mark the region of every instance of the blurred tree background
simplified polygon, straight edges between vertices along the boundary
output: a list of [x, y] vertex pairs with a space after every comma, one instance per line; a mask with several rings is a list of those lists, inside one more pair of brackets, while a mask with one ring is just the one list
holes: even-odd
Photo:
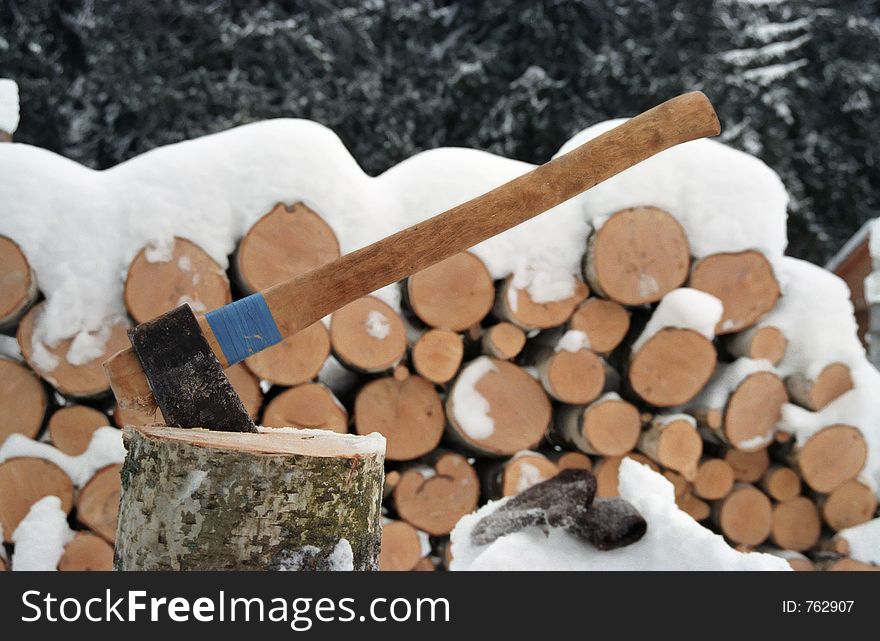
[[48, 148], [92, 167], [106, 168], [149, 149], [256, 120], [290, 116], [314, 119], [334, 129], [366, 170], [374, 175], [420, 150], [445, 145], [474, 147], [533, 162], [545, 161], [576, 131], [606, 118], [633, 114], [683, 91], [700, 88], [710, 96], [721, 114], [725, 142], [760, 157], [781, 174], [791, 194], [790, 253], [822, 263], [862, 222], [880, 214], [879, 130], [876, 126], [880, 93], [880, 2], [860, 0], [727, 0], [568, 0], [475, 2], [471, 0], [259, 1], [197, 2], [193, 0], [0, 0], [0, 77], [13, 77], [20, 85], [23, 119], [15, 140]]

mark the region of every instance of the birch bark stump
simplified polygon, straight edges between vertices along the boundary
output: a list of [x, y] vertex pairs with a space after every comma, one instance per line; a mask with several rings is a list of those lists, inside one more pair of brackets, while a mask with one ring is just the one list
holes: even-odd
[[384, 439], [378, 436], [361, 437], [309, 430], [249, 434], [152, 426], [125, 428], [125, 440], [128, 453], [122, 472], [122, 490], [115, 557], [116, 570], [320, 570], [339, 569], [374, 570], [378, 567], [384, 451]]

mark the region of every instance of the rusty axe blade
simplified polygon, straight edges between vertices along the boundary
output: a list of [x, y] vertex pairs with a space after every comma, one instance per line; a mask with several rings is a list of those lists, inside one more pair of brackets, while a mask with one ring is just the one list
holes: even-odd
[[202, 427], [221, 431], [256, 432], [256, 427], [226, 375], [223, 368], [205, 338], [193, 312], [187, 304], [129, 330], [130, 341], [147, 377], [167, 425], [188, 428]]

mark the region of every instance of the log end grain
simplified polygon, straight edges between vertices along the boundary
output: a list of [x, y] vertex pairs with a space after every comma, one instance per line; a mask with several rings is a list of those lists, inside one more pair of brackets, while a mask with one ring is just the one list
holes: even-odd
[[495, 288], [491, 275], [481, 260], [471, 252], [462, 252], [444, 260], [410, 277], [407, 281], [407, 299], [414, 312], [427, 326], [459, 332], [481, 322], [491, 309], [495, 296]]
[[246, 359], [245, 364], [256, 376], [276, 385], [293, 386], [315, 380], [330, 352], [330, 341], [329, 332], [322, 322], [318, 322], [298, 332], [293, 333], [277, 344]]
[[48, 398], [43, 384], [35, 373], [24, 365], [10, 359], [0, 357], [0, 446], [11, 433], [19, 433], [30, 438], [35, 438], [39, 432], [48, 406]]
[[657, 407], [670, 407], [689, 402], [705, 386], [715, 369], [717, 354], [711, 341], [698, 332], [688, 329], [666, 328], [656, 333], [631, 357], [628, 379], [633, 390], [646, 402]]
[[343, 434], [348, 432], [348, 413], [327, 387], [319, 383], [310, 383], [294, 387], [284, 391], [269, 402], [264, 412], [262, 423], [267, 426], [279, 428], [292, 427], [327, 430]]
[[622, 342], [630, 328], [630, 313], [625, 307], [613, 301], [599, 298], [588, 298], [576, 309], [569, 322], [569, 329], [583, 332], [587, 337], [591, 349], [598, 353], [603, 354], [609, 353], [618, 347]]
[[91, 440], [93, 433], [99, 428], [110, 424], [108, 418], [101, 412], [93, 408], [82, 405], [70, 405], [61, 408], [53, 413], [48, 423], [48, 431], [51, 442], [57, 449], [71, 456], [76, 456], [86, 451]]
[[368, 296], [357, 300], [333, 313], [330, 330], [330, 338], [334, 355], [344, 364], [358, 371], [373, 373], [389, 370], [400, 361], [406, 352], [407, 342], [405, 327], [399, 315], [388, 305], [376, 297]]
[[48, 496], [56, 496], [61, 500], [62, 508], [66, 513], [70, 511], [73, 503], [74, 490], [72, 481], [61, 469], [51, 462], [38, 458], [23, 457], [10, 459], [0, 465], [0, 522], [5, 542], [12, 543], [11, 537], [18, 525], [25, 517], [33, 504], [42, 498]]

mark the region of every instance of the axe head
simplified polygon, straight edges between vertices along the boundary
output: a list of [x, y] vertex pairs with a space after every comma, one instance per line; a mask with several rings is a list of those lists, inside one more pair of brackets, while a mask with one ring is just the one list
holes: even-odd
[[129, 330], [129, 337], [167, 425], [186, 428], [203, 428], [226, 431], [257, 432], [256, 427], [224, 372], [223, 368], [204, 337], [194, 313], [187, 304]]

